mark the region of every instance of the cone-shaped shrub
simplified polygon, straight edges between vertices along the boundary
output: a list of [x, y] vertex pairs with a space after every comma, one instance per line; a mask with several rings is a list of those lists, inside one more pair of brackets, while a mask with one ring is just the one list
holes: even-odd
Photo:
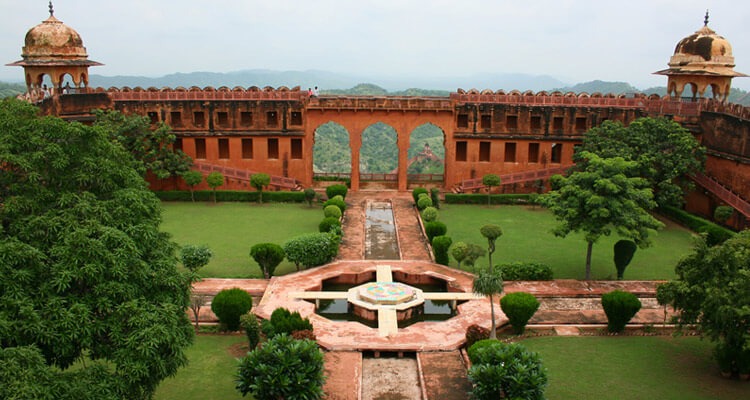
[[618, 290], [603, 294], [601, 299], [603, 308], [608, 319], [608, 331], [614, 333], [623, 331], [626, 325], [641, 308], [641, 302], [634, 294]]
[[514, 292], [506, 295], [502, 298], [500, 304], [502, 310], [509, 319], [515, 333], [520, 334], [524, 333], [526, 324], [538, 309], [540, 304], [538, 300], [531, 294], [523, 292]]

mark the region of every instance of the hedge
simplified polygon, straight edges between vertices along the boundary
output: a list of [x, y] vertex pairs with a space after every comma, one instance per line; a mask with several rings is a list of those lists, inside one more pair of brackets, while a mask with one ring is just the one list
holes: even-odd
[[499, 266], [502, 272], [503, 279], [510, 281], [536, 281], [553, 280], [553, 271], [550, 266], [542, 263], [530, 262], [514, 262], [512, 263], [506, 263]]
[[[296, 203], [301, 203], [305, 202], [305, 195], [303, 191], [296, 192], [284, 191], [263, 191], [264, 202]], [[216, 191], [217, 201], [232, 202], [258, 202], [260, 192], [255, 191]], [[154, 191], [155, 195], [162, 201], [180, 201], [191, 202], [191, 195], [189, 191]], [[195, 201], [212, 201], [212, 191], [194, 191]]]
[[702, 218], [675, 207], [667, 206], [659, 208], [659, 212], [663, 215], [688, 228], [697, 233], [707, 233], [706, 241], [711, 246], [722, 243], [728, 239], [734, 237], [736, 233]]
[[[446, 193], [444, 201], [449, 204], [487, 204], [487, 194], [462, 194]], [[494, 194], [490, 196], [490, 204], [531, 204], [530, 194]]]

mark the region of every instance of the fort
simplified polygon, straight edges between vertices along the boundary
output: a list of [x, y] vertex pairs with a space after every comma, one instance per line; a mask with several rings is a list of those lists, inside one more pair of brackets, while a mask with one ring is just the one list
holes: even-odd
[[[423, 177], [407, 173], [409, 138], [415, 129], [427, 123], [441, 130], [445, 149], [444, 174], [429, 181], [445, 190], [463, 191], [478, 189], [482, 175], [490, 173], [502, 176], [504, 186], [546, 178], [573, 164], [573, 153], [586, 131], [608, 120], [629, 123], [638, 117], [664, 117], [676, 120], [696, 136], [708, 150], [705, 175], [695, 176], [699, 188], [688, 196], [687, 210], [710, 217], [715, 207], [726, 203], [738, 210], [731, 222], [737, 228], [747, 227], [750, 210], [750, 109], [726, 101], [733, 78], [746, 76], [734, 70], [734, 59], [729, 42], [709, 28], [707, 16], [703, 27], [680, 41], [666, 69], [655, 73], [668, 76], [668, 96], [621, 94], [458, 90], [445, 97], [349, 96], [309, 96], [308, 91], [285, 87], [93, 88], [88, 86], [88, 67], [102, 64], [89, 60], [81, 38], [76, 31], [56, 19], [50, 6], [50, 17], [27, 32], [21, 60], [8, 65], [23, 67], [30, 101], [37, 101], [44, 113], [82, 122], [93, 121], [92, 109], [106, 109], [147, 116], [153, 124], [167, 123], [178, 137], [174, 145], [195, 160], [195, 167], [204, 172], [219, 170], [229, 178], [225, 188], [249, 190], [249, 175], [254, 172], [268, 172], [276, 189], [293, 190], [314, 185], [313, 152], [316, 129], [330, 121], [343, 127], [349, 134], [352, 191], [365, 190], [374, 178], [387, 188], [402, 191], [424, 184]], [[360, 150], [364, 130], [379, 122], [394, 128], [397, 136], [398, 169], [375, 178], [360, 171]], [[161, 181], [150, 179], [153, 189], [166, 190], [186, 187], [177, 179]], [[53, 84], [46, 96], [42, 84], [46, 75]], [[63, 86], [65, 81], [75, 84]]]

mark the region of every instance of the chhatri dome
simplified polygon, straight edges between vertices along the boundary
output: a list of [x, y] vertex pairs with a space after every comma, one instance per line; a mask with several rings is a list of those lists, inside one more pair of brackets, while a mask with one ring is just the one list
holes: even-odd
[[88, 85], [88, 67], [103, 65], [97, 62], [89, 60], [80, 35], [73, 29], [55, 17], [52, 3], [50, 0], [49, 7], [50, 16], [40, 24], [30, 29], [25, 36], [25, 43], [21, 54], [23, 59], [7, 65], [12, 66], [22, 66], [25, 71], [27, 87], [30, 93], [39, 92], [45, 75], [49, 76], [54, 88], [58, 88], [62, 92], [61, 86], [67, 75], [78, 90]]
[[735, 77], [744, 77], [748, 75], [734, 71], [735, 63], [730, 43], [724, 38], [708, 27], [708, 21], [709, 15], [707, 10], [704, 20], [704, 26], [694, 33], [684, 38], [677, 44], [673, 55], [668, 63], [669, 68], [654, 73], [668, 76], [668, 93], [674, 97], [680, 97], [686, 88], [693, 98], [701, 97], [710, 86], [714, 98], [725, 101], [731, 87], [731, 79]]

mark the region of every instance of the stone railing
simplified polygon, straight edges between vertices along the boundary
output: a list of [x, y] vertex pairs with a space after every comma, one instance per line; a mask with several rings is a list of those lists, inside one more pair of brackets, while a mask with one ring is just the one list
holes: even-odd
[[[268, 87], [261, 89], [257, 87], [244, 88], [240, 87], [233, 88], [223, 87], [216, 89], [209, 87], [204, 88], [192, 87], [188, 89], [180, 87], [176, 88], [156, 88], [152, 87], [147, 89], [123, 87], [105, 89], [109, 96], [116, 101], [171, 101], [190, 100], [211, 101], [254, 100], [285, 101], [300, 101], [308, 97], [307, 92], [300, 91], [298, 86], [292, 89], [284, 87], [276, 89]], [[96, 91], [105, 91], [101, 88]]]
[[419, 97], [397, 96], [323, 96], [319, 97], [310, 97], [306, 108], [313, 109], [361, 109], [370, 110], [377, 109], [400, 110], [452, 110], [453, 106], [449, 98], [443, 97]]

